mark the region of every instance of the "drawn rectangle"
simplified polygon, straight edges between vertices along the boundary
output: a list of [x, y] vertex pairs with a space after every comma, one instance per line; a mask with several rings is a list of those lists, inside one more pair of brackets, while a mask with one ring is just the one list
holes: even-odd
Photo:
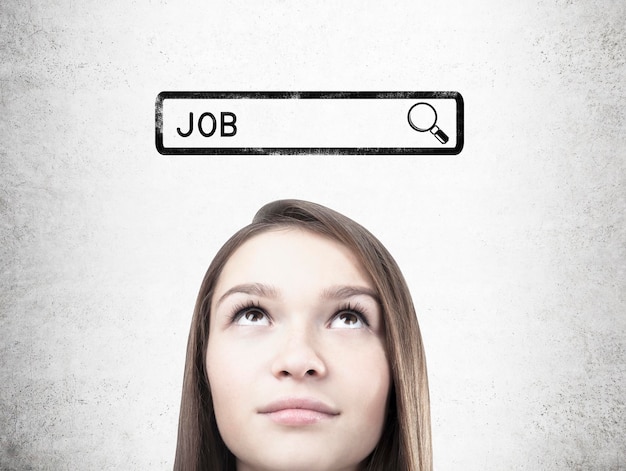
[[[462, 150], [464, 142], [463, 126], [465, 105], [459, 92], [162, 92], [157, 96], [155, 120], [156, 146], [160, 154], [172, 155], [183, 154], [244, 155], [282, 154], [366, 154], [407, 155], [428, 154], [455, 155]], [[418, 129], [409, 122], [409, 112], [416, 104], [433, 109], [434, 117], [431, 129]]]

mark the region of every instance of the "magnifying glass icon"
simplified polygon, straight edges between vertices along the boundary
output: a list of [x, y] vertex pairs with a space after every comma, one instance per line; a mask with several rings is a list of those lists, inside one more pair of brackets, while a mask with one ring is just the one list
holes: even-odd
[[437, 118], [436, 110], [429, 104], [424, 102], [419, 102], [411, 107], [408, 113], [408, 121], [411, 127], [417, 131], [422, 132], [430, 131], [442, 144], [446, 144], [448, 142], [449, 138], [441, 129], [436, 126]]

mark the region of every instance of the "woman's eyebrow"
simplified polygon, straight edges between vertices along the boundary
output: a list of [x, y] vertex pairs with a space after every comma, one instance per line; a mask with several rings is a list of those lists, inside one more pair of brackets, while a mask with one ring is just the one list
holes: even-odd
[[280, 297], [278, 290], [273, 286], [261, 283], [246, 283], [237, 285], [227, 290], [219, 299], [216, 304], [216, 307], [226, 298], [231, 295], [237, 293], [249, 294], [267, 298], [276, 298]]
[[328, 299], [343, 299], [354, 296], [361, 295], [365, 295], [370, 297], [380, 305], [380, 299], [376, 291], [367, 287], [357, 286], [343, 285], [341, 286], [334, 286], [327, 288], [322, 291], [322, 297]]
[[[217, 308], [227, 297], [237, 293], [240, 293], [275, 299], [280, 297], [280, 293], [278, 289], [271, 285], [260, 283], [247, 283], [237, 285], [227, 290], [219, 299], [216, 304]], [[380, 305], [380, 299], [376, 291], [367, 287], [346, 285], [326, 287], [321, 293], [321, 297], [325, 299], [337, 300], [344, 299], [354, 296], [361, 295], [369, 296]]]

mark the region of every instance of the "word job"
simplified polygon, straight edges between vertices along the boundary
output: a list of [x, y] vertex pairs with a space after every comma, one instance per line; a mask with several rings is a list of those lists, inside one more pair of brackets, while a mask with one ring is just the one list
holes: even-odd
[[[210, 137], [214, 135], [218, 127], [218, 121], [214, 114], [210, 112], [204, 112], [199, 117], [197, 123], [197, 129], [200, 134], [205, 137]], [[219, 128], [220, 128], [220, 137], [231, 137], [236, 135], [237, 131], [236, 123], [237, 119], [236, 115], [231, 112], [220, 112]], [[190, 136], [194, 130], [194, 117], [193, 112], [189, 112], [189, 120], [188, 131], [184, 132], [178, 126], [177, 131], [180, 136], [185, 138]]]

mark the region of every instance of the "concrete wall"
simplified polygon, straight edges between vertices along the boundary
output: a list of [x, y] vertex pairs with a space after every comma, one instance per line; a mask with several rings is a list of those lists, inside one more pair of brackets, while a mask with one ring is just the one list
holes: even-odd
[[[7, 0], [0, 5], [0, 464], [2, 470], [53, 470], [168, 469], [172, 467], [186, 336], [197, 289], [207, 265], [219, 246], [265, 202], [286, 197], [309, 199], [337, 209], [365, 225], [386, 244], [406, 273], [419, 313], [429, 360], [436, 470], [626, 470], [626, 260], [625, 45], [626, 3], [608, 0], [460, 1], [335, 1], [181, 2], [161, 0], [20, 2]], [[154, 143], [154, 100], [164, 90], [457, 90], [465, 97], [465, 148], [458, 157], [367, 157], [346, 156], [190, 157], [158, 155]]]

